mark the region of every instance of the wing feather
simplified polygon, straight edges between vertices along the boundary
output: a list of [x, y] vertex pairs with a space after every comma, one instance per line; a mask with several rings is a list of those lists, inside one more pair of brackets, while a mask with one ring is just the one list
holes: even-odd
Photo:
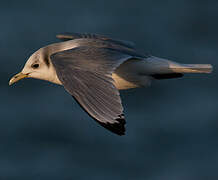
[[117, 134], [123, 135], [125, 131], [125, 126], [124, 128], [125, 121], [123, 113], [123, 109], [120, 97], [119, 92], [113, 84], [113, 80], [111, 76], [113, 71], [117, 67], [123, 62], [133, 56], [125, 54], [118, 51], [106, 48], [79, 47], [72, 49], [56, 53], [51, 56], [51, 61], [55, 68], [57, 75], [59, 79], [62, 83], [64, 87], [76, 100], [87, 113], [99, 123], [104, 127]]
[[64, 41], [76, 39], [97, 39], [112, 43], [119, 44], [117, 45], [125, 46], [125, 47], [134, 49], [135, 48], [135, 44], [132, 42], [121, 40], [113, 39], [106, 36], [96, 34], [86, 33], [63, 33], [56, 35], [57, 38]]

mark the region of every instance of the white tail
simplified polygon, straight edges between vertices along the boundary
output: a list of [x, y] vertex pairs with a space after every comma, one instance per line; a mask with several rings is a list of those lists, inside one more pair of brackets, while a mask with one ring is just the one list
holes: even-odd
[[178, 73], [211, 73], [213, 69], [212, 65], [208, 64], [183, 64], [172, 61], [165, 59], [152, 56], [148, 58], [147, 58], [143, 67], [142, 65], [140, 66], [144, 68], [143, 69], [143, 71], [151, 74], [161, 74]]
[[212, 65], [210, 64], [170, 64], [170, 68], [173, 72], [184, 73], [211, 73], [213, 69]]

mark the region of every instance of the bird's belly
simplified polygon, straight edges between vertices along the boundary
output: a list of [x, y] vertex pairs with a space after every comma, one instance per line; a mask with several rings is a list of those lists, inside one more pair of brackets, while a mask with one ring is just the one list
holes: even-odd
[[113, 72], [112, 77], [114, 81], [114, 84], [117, 89], [122, 90], [126, 89], [135, 88], [139, 86], [135, 84], [126, 80], [115, 73], [114, 74]]
[[120, 90], [133, 88], [142, 87], [150, 85], [152, 79], [150, 76], [143, 73], [141, 72], [144, 72], [144, 66], [146, 65], [145, 62], [147, 61], [132, 59], [130, 59], [122, 64], [116, 69], [112, 75], [113, 81], [114, 79], [114, 84], [116, 87], [116, 88]]

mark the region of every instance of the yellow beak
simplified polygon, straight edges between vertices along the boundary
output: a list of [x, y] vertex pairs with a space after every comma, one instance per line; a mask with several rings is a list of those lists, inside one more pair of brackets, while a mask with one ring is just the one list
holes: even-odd
[[21, 72], [17, 74], [12, 77], [9, 82], [9, 85], [11, 85], [20, 80], [29, 76], [27, 75], [29, 74], [25, 74]]

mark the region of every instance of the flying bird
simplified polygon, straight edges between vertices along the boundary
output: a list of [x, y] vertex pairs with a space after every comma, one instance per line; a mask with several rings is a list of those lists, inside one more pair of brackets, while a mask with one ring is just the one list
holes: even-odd
[[208, 73], [212, 72], [212, 66], [209, 64], [183, 64], [146, 54], [138, 52], [132, 42], [113, 39], [105, 36], [94, 34], [64, 33], [56, 36], [64, 42], [55, 43], [41, 48], [32, 54], [27, 61], [22, 71], [11, 78], [8, 85], [10, 85], [24, 78], [34, 78], [49, 81], [56, 84], [63, 85], [66, 90], [81, 106], [90, 116], [105, 128], [119, 135], [125, 134], [125, 120], [119, 90], [149, 86], [152, 80], [158, 80], [182, 77], [186, 73]]

